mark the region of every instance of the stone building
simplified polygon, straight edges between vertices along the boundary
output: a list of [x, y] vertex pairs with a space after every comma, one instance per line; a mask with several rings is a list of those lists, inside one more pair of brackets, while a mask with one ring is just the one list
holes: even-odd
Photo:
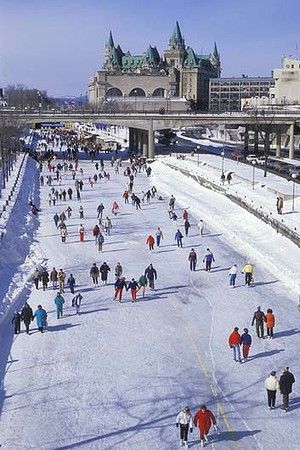
[[[174, 30], [171, 36], [167, 47], [161, 56], [156, 47], [150, 46], [142, 55], [132, 55], [128, 50], [125, 54], [120, 46], [115, 44], [111, 31], [105, 48], [103, 68], [97, 71], [95, 75], [89, 80], [88, 88], [89, 104], [98, 107], [112, 98], [122, 109], [131, 104], [136, 104], [142, 97], [144, 102], [151, 99], [161, 99], [163, 104], [168, 106], [165, 100], [179, 98], [184, 98], [195, 103], [199, 108], [207, 109], [209, 94], [209, 79], [220, 76], [221, 69], [219, 52], [215, 43], [212, 53], [204, 55], [196, 54], [194, 50], [186, 44], [177, 21]], [[132, 96], [136, 101], [130, 103], [127, 99], [132, 100]]]
[[271, 91], [271, 96], [275, 101], [276, 104], [300, 104], [300, 59], [290, 58], [283, 58], [282, 63], [282, 67], [279, 69], [273, 69], [273, 77], [275, 81], [275, 87]]

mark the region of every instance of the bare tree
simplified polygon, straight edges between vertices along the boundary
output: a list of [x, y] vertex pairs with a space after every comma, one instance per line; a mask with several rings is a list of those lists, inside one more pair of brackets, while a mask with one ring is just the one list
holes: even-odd
[[24, 108], [33, 109], [44, 109], [51, 105], [51, 100], [48, 96], [46, 91], [42, 90], [35, 89], [31, 89], [23, 85], [20, 84], [16, 85], [9, 85], [5, 90], [5, 94], [8, 102], [8, 106], [13, 107], [20, 109], [26, 109]]
[[268, 111], [255, 109], [254, 111], [255, 125], [255, 130], [261, 139], [263, 143], [264, 150], [263, 154], [265, 158], [264, 165], [264, 177], [268, 176], [267, 175], [267, 171], [268, 159], [270, 155], [270, 136], [273, 131], [274, 119], [275, 115], [272, 111], [269, 115]]

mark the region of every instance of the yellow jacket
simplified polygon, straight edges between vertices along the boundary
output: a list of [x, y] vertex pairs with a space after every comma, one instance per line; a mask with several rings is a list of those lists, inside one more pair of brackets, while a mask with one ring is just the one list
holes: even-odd
[[245, 264], [245, 265], [242, 270], [243, 273], [253, 273], [253, 266], [250, 264]]

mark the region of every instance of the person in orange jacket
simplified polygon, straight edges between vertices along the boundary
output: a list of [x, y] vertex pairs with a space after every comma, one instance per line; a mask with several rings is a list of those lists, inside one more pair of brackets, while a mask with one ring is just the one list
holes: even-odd
[[266, 323], [267, 332], [267, 336], [271, 339], [273, 338], [273, 329], [275, 325], [275, 317], [273, 313], [272, 309], [267, 309], [267, 312], [264, 319]]
[[151, 251], [154, 250], [154, 245], [155, 241], [153, 236], [150, 234], [149, 234], [146, 240], [146, 244], [149, 246], [149, 250]]
[[183, 217], [183, 222], [187, 221], [188, 219], [188, 213], [186, 209], [185, 209], [183, 213], [182, 219]]
[[239, 328], [237, 327], [235, 327], [233, 331], [230, 335], [228, 339], [228, 343], [231, 349], [232, 347], [233, 351], [233, 356], [235, 361], [238, 362], [242, 362], [240, 348], [241, 341], [241, 337], [239, 333]]
[[214, 415], [211, 411], [207, 409], [206, 405], [202, 405], [195, 415], [194, 418], [194, 425], [199, 428], [200, 438], [200, 444], [202, 448], [204, 445], [204, 440], [208, 442], [207, 434], [208, 434], [211, 427], [213, 425], [216, 432], [218, 429], [216, 424], [216, 420]]

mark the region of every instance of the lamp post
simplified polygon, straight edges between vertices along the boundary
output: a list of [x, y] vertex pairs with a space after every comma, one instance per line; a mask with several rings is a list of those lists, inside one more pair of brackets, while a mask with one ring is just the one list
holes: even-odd
[[199, 155], [200, 150], [200, 146], [198, 144], [196, 148], [197, 152], [197, 165], [199, 168], [200, 160], [199, 162], [200, 153]]
[[295, 179], [297, 178], [297, 174], [293, 173], [292, 175], [291, 173], [292, 182], [293, 180], [292, 196], [292, 212], [294, 212], [295, 208], [294, 209], [295, 203]]
[[134, 92], [135, 100], [135, 114], [137, 110], [137, 91], [135, 88]]
[[223, 150], [220, 154], [222, 158], [222, 176], [224, 173], [224, 159], [225, 153]]
[[40, 91], [37, 91], [38, 101], [39, 114], [41, 113], [42, 105], [42, 95]]
[[254, 161], [252, 161], [253, 170], [252, 175], [252, 188], [254, 191], [255, 177], [255, 166], [256, 162]]

